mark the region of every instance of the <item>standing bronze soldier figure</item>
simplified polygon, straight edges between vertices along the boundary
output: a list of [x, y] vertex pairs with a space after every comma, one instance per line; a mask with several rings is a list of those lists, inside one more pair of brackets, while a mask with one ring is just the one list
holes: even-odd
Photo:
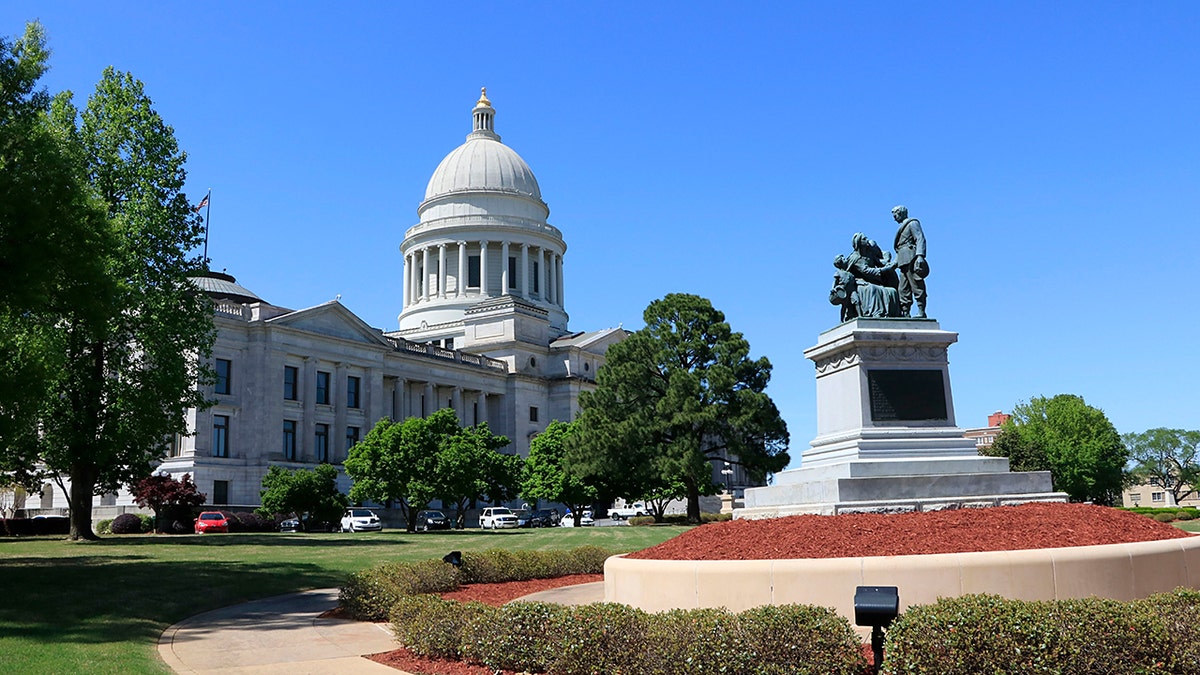
[[911, 313], [912, 318], [926, 318], [926, 291], [925, 278], [930, 270], [925, 259], [926, 253], [926, 241], [919, 220], [908, 217], [908, 210], [904, 205], [897, 205], [892, 210], [893, 219], [900, 225], [895, 238], [896, 263], [899, 269], [899, 297], [901, 316], [910, 316], [910, 310], [915, 303], [917, 309]]

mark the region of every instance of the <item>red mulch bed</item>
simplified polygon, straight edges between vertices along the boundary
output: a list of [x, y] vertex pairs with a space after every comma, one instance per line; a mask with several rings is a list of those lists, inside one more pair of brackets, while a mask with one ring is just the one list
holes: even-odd
[[[629, 554], [631, 558], [671, 560], [729, 560], [858, 557], [1033, 549], [1150, 541], [1193, 536], [1170, 525], [1140, 515], [1105, 507], [1081, 504], [1031, 503], [1018, 506], [903, 514], [851, 514], [836, 516], [796, 516], [763, 520], [737, 520], [700, 526], [657, 546]], [[499, 605], [537, 591], [603, 580], [603, 575], [579, 575], [563, 578], [466, 586], [441, 597]], [[515, 675], [508, 671], [495, 674], [489, 669], [453, 661], [424, 659], [402, 649], [367, 657], [374, 661], [420, 675]], [[870, 647], [863, 646], [867, 659], [871, 660]]]
[[659, 545], [627, 555], [631, 558], [667, 560], [733, 560], [859, 557], [1034, 549], [1140, 542], [1193, 536], [1174, 527], [1134, 513], [1089, 504], [1029, 503], [1017, 506], [899, 514], [848, 514], [836, 516], [800, 515], [774, 519], [725, 521], [696, 528]]

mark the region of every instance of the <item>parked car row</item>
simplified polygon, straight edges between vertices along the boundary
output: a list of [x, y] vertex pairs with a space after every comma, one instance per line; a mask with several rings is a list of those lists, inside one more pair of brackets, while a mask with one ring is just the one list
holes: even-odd
[[[573, 514], [560, 515], [556, 509], [519, 510], [515, 511], [506, 507], [487, 507], [482, 510], [479, 521], [481, 529], [502, 529], [574, 526]], [[339, 532], [354, 532], [383, 531], [382, 521], [375, 512], [364, 508], [352, 508], [346, 510], [339, 522], [332, 526], [333, 530]], [[440, 510], [421, 510], [414, 517], [416, 532], [424, 532], [453, 529], [453, 521]], [[230, 532], [230, 526], [226, 513], [214, 511], [204, 511], [194, 521], [195, 534], [222, 532]], [[279, 532], [302, 532], [310, 529], [306, 514], [281, 520], [278, 526]], [[590, 510], [582, 513], [580, 525], [587, 526], [595, 524]], [[329, 524], [323, 524], [323, 529], [330, 529]]]

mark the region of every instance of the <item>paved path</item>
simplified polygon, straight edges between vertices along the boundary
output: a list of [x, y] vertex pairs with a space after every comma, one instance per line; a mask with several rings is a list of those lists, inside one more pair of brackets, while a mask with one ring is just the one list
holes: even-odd
[[[269, 598], [215, 610], [189, 618], [168, 628], [160, 638], [158, 649], [162, 659], [177, 673], [214, 673], [246, 675], [400, 674], [404, 672], [367, 660], [361, 656], [396, 649], [392, 635], [385, 624], [321, 618], [320, 614], [337, 606], [338, 589], [322, 589]], [[523, 598], [572, 605], [603, 600], [603, 581], [543, 591]]]

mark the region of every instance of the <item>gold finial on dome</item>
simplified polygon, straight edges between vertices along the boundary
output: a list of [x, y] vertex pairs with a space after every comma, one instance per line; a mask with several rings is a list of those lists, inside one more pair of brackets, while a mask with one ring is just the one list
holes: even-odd
[[476, 105], [478, 107], [490, 107], [491, 104], [486, 95], [486, 87], [481, 87], [481, 95]]

